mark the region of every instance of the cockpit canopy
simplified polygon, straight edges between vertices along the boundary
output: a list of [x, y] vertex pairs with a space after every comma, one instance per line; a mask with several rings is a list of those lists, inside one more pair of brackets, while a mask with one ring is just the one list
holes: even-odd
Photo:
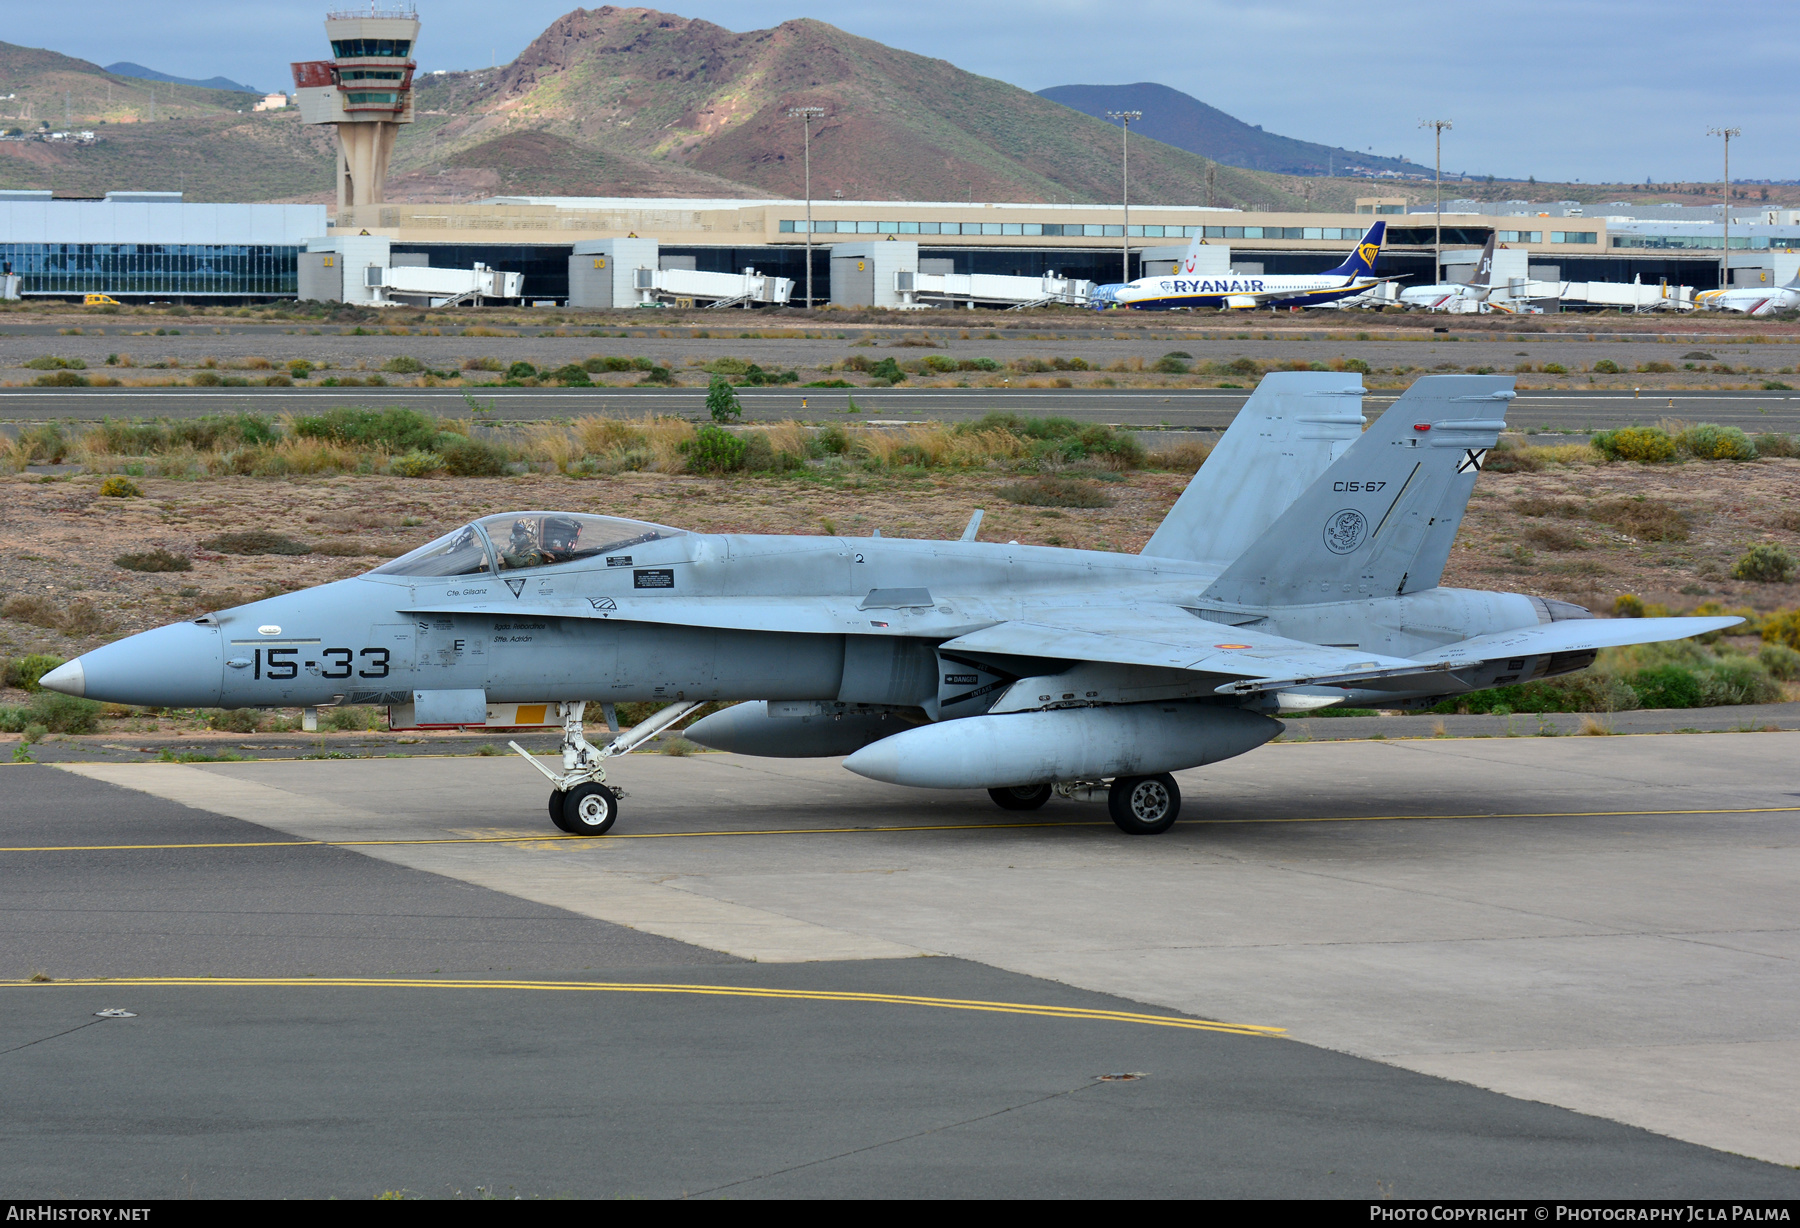
[[554, 511], [525, 511], [488, 516], [462, 527], [376, 569], [370, 574], [429, 577], [447, 577], [522, 570], [573, 562], [626, 550], [646, 543], [685, 536], [683, 530], [620, 518]]

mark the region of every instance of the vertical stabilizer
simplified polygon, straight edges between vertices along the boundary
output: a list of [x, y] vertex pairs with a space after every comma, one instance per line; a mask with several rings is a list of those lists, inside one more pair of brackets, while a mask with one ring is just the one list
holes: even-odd
[[1496, 232], [1490, 231], [1487, 241], [1472, 271], [1466, 284], [1482, 288], [1491, 288], [1492, 280], [1494, 255], [1496, 244]]
[[1263, 535], [1288, 506], [1362, 434], [1362, 377], [1355, 373], [1315, 372], [1279, 372], [1266, 375], [1143, 550], [1142, 554], [1203, 562], [1222, 569]]
[[1496, 444], [1513, 391], [1511, 377], [1447, 375], [1421, 377], [1206, 590], [1206, 599], [1249, 606], [1298, 605], [1400, 595], [1437, 586], [1486, 452]]
[[1375, 277], [1375, 266], [1385, 234], [1386, 221], [1376, 221], [1368, 230], [1344, 263], [1337, 267], [1326, 271], [1326, 275], [1341, 275], [1353, 277]]

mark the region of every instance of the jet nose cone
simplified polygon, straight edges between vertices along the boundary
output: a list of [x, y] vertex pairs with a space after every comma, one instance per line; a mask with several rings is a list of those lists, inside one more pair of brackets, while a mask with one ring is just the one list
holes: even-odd
[[52, 688], [102, 701], [160, 707], [217, 706], [221, 698], [224, 668], [222, 639], [218, 628], [182, 622], [134, 635], [85, 654], [46, 675], [42, 685], [53, 685], [52, 680], [70, 674], [80, 690], [57, 686]]
[[85, 672], [81, 658], [66, 662], [45, 674], [39, 679], [39, 684], [42, 688], [81, 698], [85, 693]]

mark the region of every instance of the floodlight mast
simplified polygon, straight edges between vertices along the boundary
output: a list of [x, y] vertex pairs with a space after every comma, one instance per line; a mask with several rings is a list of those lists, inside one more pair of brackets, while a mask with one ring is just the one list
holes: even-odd
[[788, 118], [801, 118], [803, 125], [803, 158], [805, 193], [805, 223], [806, 307], [810, 311], [814, 304], [812, 246], [813, 223], [811, 210], [812, 198], [810, 183], [810, 124], [812, 119], [825, 113], [825, 108], [817, 106], [793, 106], [787, 109]]
[[1106, 111], [1107, 118], [1121, 121], [1122, 129], [1122, 199], [1124, 223], [1122, 227], [1122, 282], [1130, 282], [1129, 257], [1129, 208], [1128, 147], [1129, 123], [1142, 118], [1142, 111]]
[[1434, 203], [1435, 224], [1434, 231], [1434, 282], [1442, 280], [1441, 257], [1441, 132], [1454, 127], [1451, 120], [1421, 120], [1419, 128], [1433, 128], [1435, 140]]
[[1724, 176], [1722, 188], [1723, 200], [1723, 236], [1720, 289], [1727, 291], [1730, 287], [1729, 261], [1730, 199], [1729, 146], [1732, 138], [1741, 134], [1741, 129], [1734, 127], [1714, 127], [1708, 129], [1708, 135], [1722, 137], [1724, 150]]

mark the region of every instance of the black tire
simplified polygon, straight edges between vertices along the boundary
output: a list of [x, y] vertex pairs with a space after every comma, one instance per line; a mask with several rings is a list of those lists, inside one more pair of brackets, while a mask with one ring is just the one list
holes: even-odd
[[564, 806], [567, 794], [560, 790], [553, 790], [549, 797], [548, 808], [549, 817], [554, 825], [559, 829], [573, 834], [573, 829], [567, 826], [564, 815]]
[[565, 794], [563, 813], [563, 829], [577, 835], [592, 836], [602, 835], [609, 830], [616, 820], [618, 812], [617, 796], [603, 784], [587, 783], [576, 787]]
[[1052, 796], [1052, 786], [1047, 784], [1032, 786], [1021, 786], [989, 789], [988, 793], [996, 805], [1005, 810], [1014, 811], [1031, 811], [1041, 808]]
[[1171, 775], [1164, 773], [1148, 776], [1124, 777], [1116, 779], [1109, 788], [1108, 805], [1110, 814], [1116, 826], [1125, 833], [1135, 835], [1159, 834], [1168, 830], [1179, 816], [1181, 800], [1179, 788]]

